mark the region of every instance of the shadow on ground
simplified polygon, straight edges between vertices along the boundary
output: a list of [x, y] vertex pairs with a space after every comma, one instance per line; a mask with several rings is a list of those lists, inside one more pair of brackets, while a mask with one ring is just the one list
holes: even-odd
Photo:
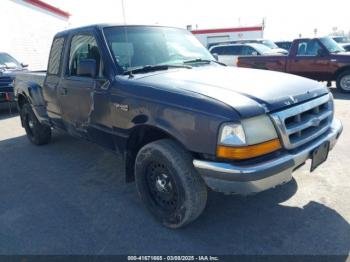
[[335, 99], [346, 100], [350, 100], [350, 93], [345, 93], [341, 92], [334, 88], [333, 88], [331, 89], [330, 89]]
[[0, 142], [1, 169], [0, 176], [0, 254], [7, 254], [182, 254], [340, 254], [339, 260], [344, 262], [350, 249], [350, 226], [340, 214], [323, 204], [311, 201], [301, 208], [280, 204], [294, 195], [298, 188], [295, 180], [281, 187], [250, 197], [227, 196], [210, 191], [207, 208], [204, 213], [196, 222], [181, 230], [171, 230], [161, 227], [145, 210], [137, 195], [134, 184], [125, 184], [120, 160], [114, 155], [94, 145], [60, 134], [54, 134], [52, 144], [39, 147], [31, 145], [24, 136]]

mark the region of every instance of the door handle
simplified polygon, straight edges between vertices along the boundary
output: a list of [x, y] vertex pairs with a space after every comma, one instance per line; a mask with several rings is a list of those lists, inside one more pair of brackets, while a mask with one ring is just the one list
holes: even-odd
[[61, 89], [61, 95], [64, 96], [68, 94], [68, 89], [64, 87]]

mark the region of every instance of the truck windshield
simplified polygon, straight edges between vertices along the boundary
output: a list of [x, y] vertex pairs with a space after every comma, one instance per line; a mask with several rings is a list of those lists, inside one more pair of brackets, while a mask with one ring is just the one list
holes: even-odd
[[19, 62], [12, 57], [6, 53], [0, 53], [0, 67], [13, 68], [20, 68], [21, 66]]
[[345, 50], [340, 46], [334, 40], [329, 37], [322, 37], [324, 38], [320, 38], [321, 43], [325, 46], [327, 50], [331, 53], [345, 52]]
[[158, 65], [178, 65], [190, 61], [202, 65], [206, 63], [197, 63], [197, 61], [210, 60], [215, 60], [209, 52], [190, 32], [181, 29], [152, 26], [147, 27], [143, 26], [132, 26], [122, 27], [119, 26], [115, 27], [109, 27], [104, 29], [104, 33], [109, 47], [118, 65], [126, 72], [140, 67]]

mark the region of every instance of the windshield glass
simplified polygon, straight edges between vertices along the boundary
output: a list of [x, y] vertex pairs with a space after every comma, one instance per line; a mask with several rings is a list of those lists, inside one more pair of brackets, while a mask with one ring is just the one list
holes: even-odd
[[16, 68], [21, 67], [20, 63], [12, 57], [6, 53], [0, 53], [0, 66], [4, 66], [8, 68]]
[[130, 26], [128, 27], [113, 27], [105, 28], [104, 31], [109, 47], [119, 66], [125, 71], [150, 65], [175, 65], [182, 64], [186, 61], [194, 59], [215, 60], [209, 52], [190, 32], [181, 29], [161, 27]]
[[342, 47], [337, 44], [334, 40], [329, 37], [323, 37], [325, 38], [320, 38], [321, 43], [323, 44], [330, 53], [343, 52], [345, 51]]
[[273, 51], [271, 48], [265, 45], [261, 44], [251, 44], [251, 46], [257, 50], [260, 54], [269, 53]]
[[270, 40], [262, 40], [262, 41], [261, 43], [267, 46], [272, 49], [280, 48], [275, 44], [275, 43]]

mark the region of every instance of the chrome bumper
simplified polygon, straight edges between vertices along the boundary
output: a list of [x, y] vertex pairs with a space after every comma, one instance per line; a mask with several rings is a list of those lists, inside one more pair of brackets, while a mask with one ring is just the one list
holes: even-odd
[[312, 151], [323, 143], [329, 141], [331, 150], [334, 147], [343, 129], [341, 122], [336, 119], [334, 119], [329, 130], [315, 141], [301, 147], [294, 151], [287, 152], [275, 159], [252, 165], [247, 165], [243, 166], [230, 164], [231, 163], [214, 162], [198, 160], [193, 161], [194, 166], [203, 178], [207, 185], [215, 191], [226, 193], [235, 193], [245, 195], [256, 193], [269, 189], [281, 184], [288, 182], [292, 179], [292, 171], [307, 161], [309, 159]]

